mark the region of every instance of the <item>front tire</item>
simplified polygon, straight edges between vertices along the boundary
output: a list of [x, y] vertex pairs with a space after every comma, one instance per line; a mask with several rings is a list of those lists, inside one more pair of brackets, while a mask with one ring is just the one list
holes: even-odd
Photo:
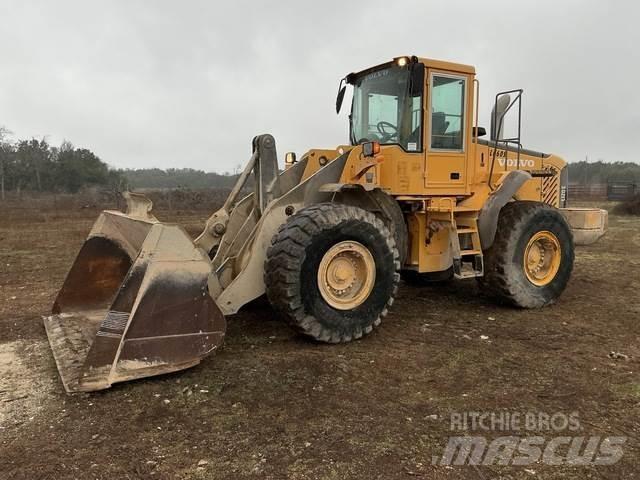
[[565, 219], [557, 209], [544, 203], [529, 201], [517, 201], [506, 204], [500, 212], [495, 240], [491, 247], [484, 252], [485, 275], [479, 279], [486, 293], [502, 302], [523, 308], [538, 308], [554, 303], [564, 290], [569, 280], [573, 268], [574, 258], [574, 248], [572, 232]]
[[357, 207], [338, 204], [324, 203], [305, 208], [290, 217], [274, 237], [268, 250], [265, 266], [265, 280], [267, 297], [274, 308], [282, 314], [294, 329], [319, 341], [334, 343], [348, 342], [368, 334], [379, 324], [393, 302], [399, 280], [399, 255], [393, 236], [383, 222], [373, 214]]

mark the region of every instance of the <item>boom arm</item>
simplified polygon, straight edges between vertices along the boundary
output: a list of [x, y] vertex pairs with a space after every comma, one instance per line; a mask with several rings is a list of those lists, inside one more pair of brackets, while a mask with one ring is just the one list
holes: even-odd
[[255, 173], [255, 182], [254, 195], [258, 199], [257, 208], [259, 212], [263, 211], [269, 202], [280, 195], [280, 189], [278, 173], [277, 156], [274, 138], [268, 134], [255, 136], [252, 142], [253, 148], [252, 156], [237, 180], [223, 206], [208, 219], [204, 230], [199, 237], [195, 240], [195, 244], [209, 253], [210, 257], [213, 257], [227, 228], [230, 214], [237, 201], [240, 194], [245, 188], [252, 172]]

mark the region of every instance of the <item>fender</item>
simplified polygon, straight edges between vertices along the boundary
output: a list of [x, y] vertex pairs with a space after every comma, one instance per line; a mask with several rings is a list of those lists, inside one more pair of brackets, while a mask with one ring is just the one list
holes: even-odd
[[400, 257], [401, 265], [404, 265], [408, 252], [409, 244], [407, 227], [404, 215], [397, 200], [382, 189], [377, 187], [371, 189], [360, 184], [336, 183], [324, 184], [320, 189], [321, 192], [332, 192], [334, 195], [332, 199], [333, 202], [355, 206], [374, 213], [382, 218], [387, 225], [394, 236]]
[[478, 222], [478, 228], [482, 249], [484, 250], [490, 247], [493, 243], [497, 229], [498, 219], [500, 211], [513, 197], [517, 191], [521, 188], [524, 183], [532, 178], [531, 174], [525, 171], [519, 170], [514, 170], [507, 174], [502, 182], [489, 198], [479, 213]]

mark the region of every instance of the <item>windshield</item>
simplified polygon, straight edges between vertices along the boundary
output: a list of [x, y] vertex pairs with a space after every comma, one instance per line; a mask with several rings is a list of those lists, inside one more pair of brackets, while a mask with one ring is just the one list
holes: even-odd
[[369, 141], [377, 141], [382, 144], [398, 144], [407, 151], [422, 151], [421, 136], [423, 66], [419, 64], [413, 64], [409, 67], [400, 67], [395, 65], [368, 73], [356, 78], [353, 82], [354, 92], [350, 122], [351, 141], [353, 145]]

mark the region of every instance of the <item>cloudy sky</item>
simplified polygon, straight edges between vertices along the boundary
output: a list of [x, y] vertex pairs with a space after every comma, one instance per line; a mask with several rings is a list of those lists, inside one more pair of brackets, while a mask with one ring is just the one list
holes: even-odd
[[288, 149], [301, 153], [312, 147], [332, 147], [347, 141], [347, 119], [345, 113], [335, 116], [334, 103], [338, 81], [345, 74], [407, 54], [475, 64], [481, 84], [481, 124], [486, 125], [494, 92], [517, 87], [525, 88], [523, 138], [525, 146], [559, 154], [570, 160], [640, 161], [636, 139], [640, 134], [640, 95], [637, 85], [640, 68], [640, 5], [630, 1], [530, 1], [526, 2], [398, 0], [390, 1], [181, 1], [0, 1], [0, 124], [14, 132], [14, 137], [46, 136], [55, 144], [67, 139], [76, 145], [90, 148], [109, 164], [119, 167], [190, 167], [219, 172], [232, 170], [247, 160], [253, 135], [266, 132], [274, 134], [281, 157]]

